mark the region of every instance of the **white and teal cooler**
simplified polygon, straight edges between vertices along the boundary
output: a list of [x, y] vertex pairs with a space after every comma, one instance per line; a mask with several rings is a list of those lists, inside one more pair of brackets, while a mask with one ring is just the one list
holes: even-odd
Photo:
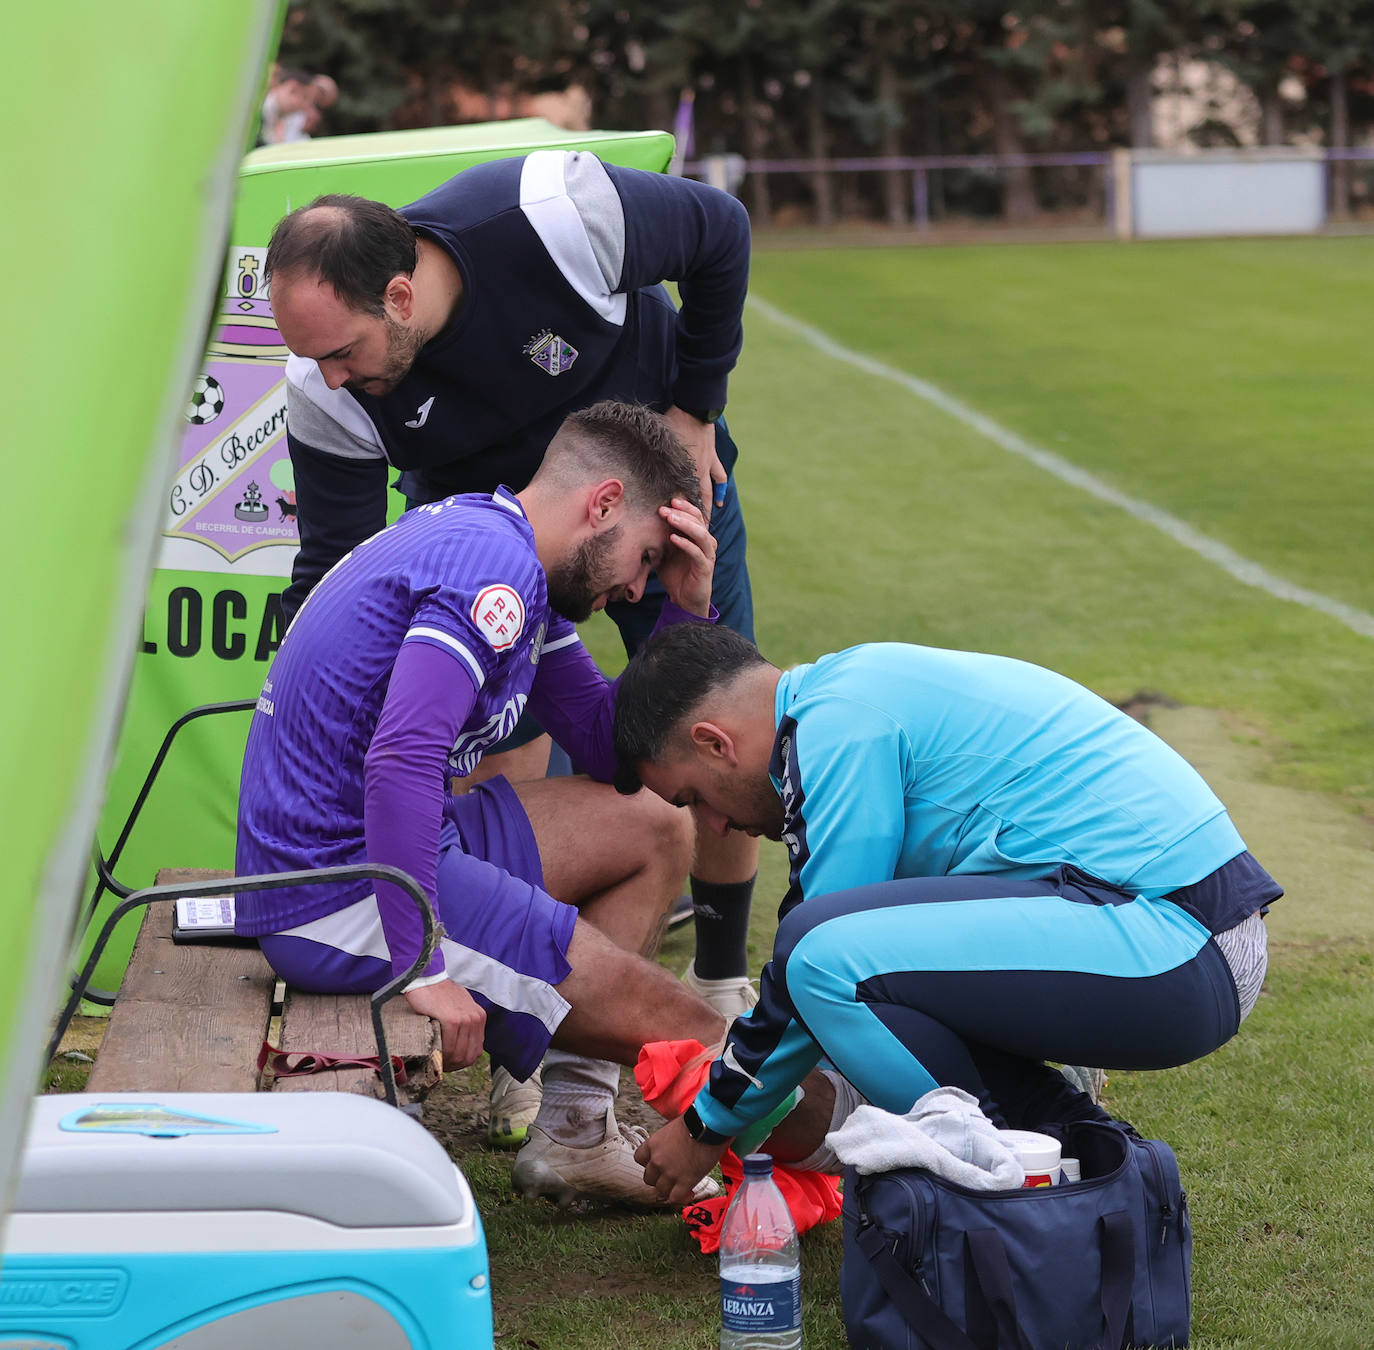
[[488, 1265], [481, 1222], [467, 1182], [436, 1141], [415, 1121], [383, 1103], [349, 1094], [171, 1094], [48, 1095], [36, 1099], [0, 1270], [0, 1350], [392, 1350], [489, 1350], [493, 1339]]

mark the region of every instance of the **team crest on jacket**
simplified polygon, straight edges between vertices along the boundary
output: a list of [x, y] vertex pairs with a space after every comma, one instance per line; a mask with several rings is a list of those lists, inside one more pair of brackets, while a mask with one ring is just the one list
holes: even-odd
[[548, 330], [543, 330], [532, 338], [523, 349], [534, 364], [553, 377], [571, 368], [579, 354], [577, 350], [559, 336]]
[[502, 584], [486, 586], [475, 598], [470, 612], [473, 622], [495, 651], [501, 652], [510, 649], [520, 636], [525, 620], [525, 609], [522, 599], [512, 587]]

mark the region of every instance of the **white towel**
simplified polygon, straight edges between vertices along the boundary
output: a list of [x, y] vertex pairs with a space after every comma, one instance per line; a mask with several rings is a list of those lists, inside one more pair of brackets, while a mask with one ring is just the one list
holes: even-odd
[[905, 1116], [899, 1116], [870, 1105], [858, 1106], [838, 1130], [827, 1133], [826, 1140], [840, 1160], [866, 1174], [908, 1167], [923, 1167], [966, 1188], [985, 1190], [1016, 1189], [1023, 1185], [1026, 1175], [1013, 1150], [1002, 1141], [996, 1127], [983, 1114], [973, 1096], [955, 1087], [940, 1087], [919, 1098]]

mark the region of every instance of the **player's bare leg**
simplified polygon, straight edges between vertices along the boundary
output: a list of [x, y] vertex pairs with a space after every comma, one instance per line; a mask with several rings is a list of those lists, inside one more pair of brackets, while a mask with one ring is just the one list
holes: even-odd
[[[545, 779], [542, 775], [514, 786], [534, 829], [544, 868], [545, 889], [560, 900], [575, 905], [615, 943], [627, 950], [655, 955], [666, 923], [666, 909], [678, 897], [691, 857], [691, 833], [682, 813], [647, 792], [628, 799], [582, 776]], [[500, 1068], [493, 1070], [487, 1142], [498, 1148], [520, 1148], [540, 1111], [543, 1088], [542, 1072], [521, 1083]], [[584, 1097], [604, 1098], [603, 1081], [614, 1081], [610, 1069], [602, 1067]], [[533, 746], [552, 744], [547, 736], [500, 757], [523, 756]], [[555, 1070], [555, 1099], [562, 1090], [557, 1084], [561, 1070]]]
[[556, 898], [577, 907], [583, 916], [623, 949], [651, 956], [657, 953], [668, 909], [679, 894], [691, 860], [693, 843], [691, 817], [646, 790], [625, 798], [608, 785], [579, 777], [538, 780], [515, 785], [534, 830], [544, 871], [545, 889]]
[[[660, 1203], [632, 1158], [642, 1134], [618, 1126], [613, 1112], [621, 1064], [633, 1064], [646, 1041], [694, 1037], [712, 1046], [724, 1035], [724, 1019], [654, 962], [670, 905], [680, 891], [692, 851], [691, 819], [646, 791], [625, 799], [608, 786], [577, 778], [522, 783], [516, 788], [535, 831], [549, 894], [579, 907], [580, 915], [567, 956], [573, 969], [558, 988], [570, 1005], [544, 1061], [544, 1099], [511, 1175], [518, 1193], [565, 1203], [582, 1196], [649, 1205]], [[701, 1195], [715, 1193], [715, 1183], [705, 1184]]]

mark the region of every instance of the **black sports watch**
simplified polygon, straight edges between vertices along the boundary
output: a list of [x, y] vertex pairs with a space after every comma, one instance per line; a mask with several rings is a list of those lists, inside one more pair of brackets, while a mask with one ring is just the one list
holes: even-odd
[[693, 1105], [689, 1105], [683, 1114], [682, 1119], [689, 1135], [696, 1142], [713, 1145], [719, 1145], [727, 1143], [730, 1137], [708, 1128], [702, 1120]]
[[682, 410], [704, 424], [714, 424], [723, 414], [725, 410], [723, 406], [702, 410], [685, 408]]

